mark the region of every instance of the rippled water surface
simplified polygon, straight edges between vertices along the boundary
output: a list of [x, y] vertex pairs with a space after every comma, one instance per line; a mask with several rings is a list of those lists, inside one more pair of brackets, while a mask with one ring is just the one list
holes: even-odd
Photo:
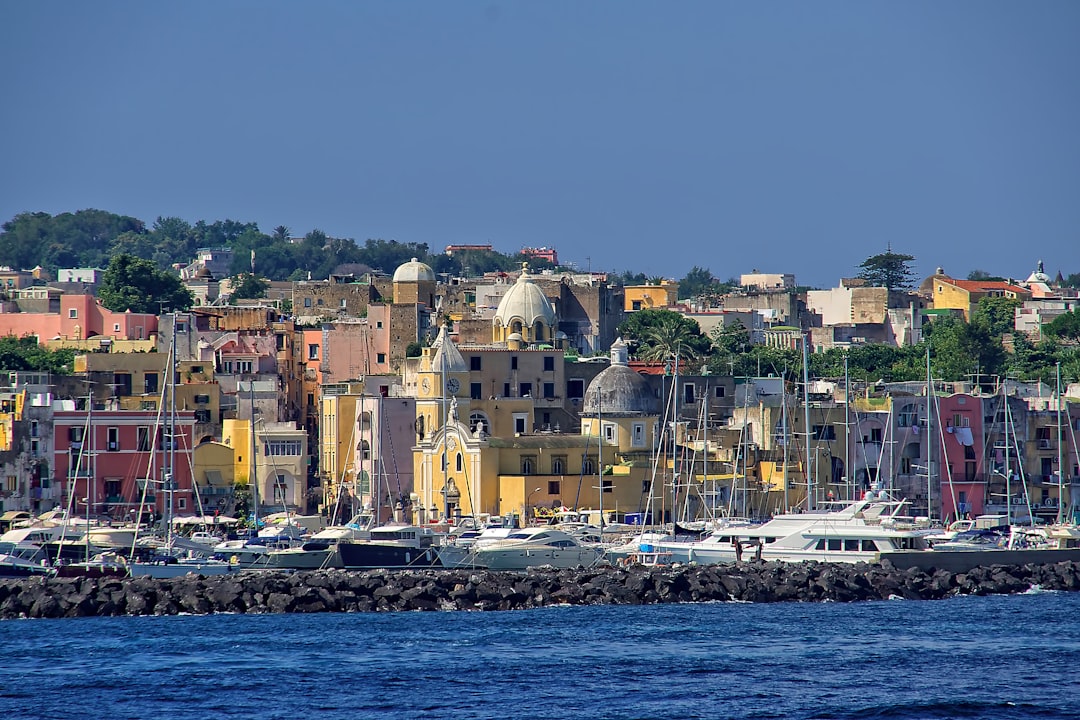
[[440, 612], [391, 614], [239, 615], [0, 621], [0, 718], [198, 719], [256, 718], [260, 720], [454, 718], [1070, 718], [1080, 717], [1080, 594], [1034, 593], [1019, 596], [836, 604], [716, 604], [633, 607], [564, 607], [501, 613]]

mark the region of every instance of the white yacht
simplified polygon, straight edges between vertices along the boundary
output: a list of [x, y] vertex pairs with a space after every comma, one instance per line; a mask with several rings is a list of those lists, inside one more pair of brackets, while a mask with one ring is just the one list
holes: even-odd
[[703, 540], [689, 543], [660, 540], [641, 544], [641, 551], [670, 553], [671, 562], [726, 563], [755, 559], [794, 562], [809, 560], [852, 563], [879, 561], [881, 552], [924, 550], [928, 548], [925, 538], [929, 531], [928, 524], [899, 514], [906, 502], [891, 499], [882, 491], [870, 490], [862, 500], [846, 503], [834, 503], [831, 509], [777, 515], [767, 522], [756, 526], [721, 528]]
[[582, 543], [577, 537], [566, 532], [545, 526], [514, 529], [504, 538], [477, 547], [469, 554], [472, 566], [496, 570], [519, 570], [537, 566], [552, 566], [558, 568], [590, 567], [598, 562], [601, 556], [601, 548]]

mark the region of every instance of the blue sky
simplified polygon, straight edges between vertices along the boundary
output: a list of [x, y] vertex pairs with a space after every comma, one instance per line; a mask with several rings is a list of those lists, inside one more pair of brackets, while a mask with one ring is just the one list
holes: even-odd
[[546, 244], [581, 267], [681, 277], [695, 264], [723, 279], [748, 271], [794, 272], [800, 283], [828, 287], [885, 247], [915, 256], [920, 277], [940, 265], [958, 278], [975, 269], [1025, 278], [1040, 257], [1049, 271], [1080, 272], [1080, 7], [1078, 2], [632, 2], [272, 2], [31, 2], [0, 0], [0, 222], [22, 211], [62, 212], [94, 207], [153, 221], [158, 215], [257, 222], [264, 232], [283, 224], [299, 235], [318, 227], [332, 236], [422, 242], [437, 250], [451, 243], [490, 243], [503, 253]]

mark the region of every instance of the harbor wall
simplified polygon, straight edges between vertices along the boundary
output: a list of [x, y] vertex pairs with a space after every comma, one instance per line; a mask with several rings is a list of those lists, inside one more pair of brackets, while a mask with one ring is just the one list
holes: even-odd
[[1034, 587], [1060, 591], [1080, 591], [1080, 562], [981, 567], [962, 573], [863, 564], [746, 562], [729, 565], [663, 567], [628, 566], [575, 570], [537, 568], [521, 572], [463, 570], [373, 571], [320, 570], [307, 572], [247, 571], [211, 576], [189, 575], [173, 578], [37, 578], [0, 580], [0, 619], [179, 614], [355, 612], [439, 610], [516, 610], [556, 605], [645, 604], [729, 601], [752, 602], [852, 602], [895, 598], [932, 600], [954, 596], [1022, 593]]

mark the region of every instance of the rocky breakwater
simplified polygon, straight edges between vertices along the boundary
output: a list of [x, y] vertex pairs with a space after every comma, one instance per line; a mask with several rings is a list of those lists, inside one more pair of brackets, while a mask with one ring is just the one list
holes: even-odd
[[857, 564], [748, 562], [733, 565], [648, 568], [639, 566], [565, 570], [538, 568], [525, 572], [449, 570], [355, 572], [340, 570], [301, 572], [247, 571], [207, 577], [194, 575], [165, 579], [143, 577], [122, 579], [50, 578], [0, 580], [0, 618], [48, 618], [94, 616], [201, 614], [216, 613], [283, 613], [445, 610], [513, 610], [558, 605], [643, 604], [719, 601], [774, 602], [848, 602], [894, 598], [937, 599], [966, 594], [980, 595], [1018, 593], [1037, 586], [1047, 590], [1080, 591], [1080, 563], [980, 567], [965, 573], [927, 572], [917, 569], [899, 570], [886, 565]]

